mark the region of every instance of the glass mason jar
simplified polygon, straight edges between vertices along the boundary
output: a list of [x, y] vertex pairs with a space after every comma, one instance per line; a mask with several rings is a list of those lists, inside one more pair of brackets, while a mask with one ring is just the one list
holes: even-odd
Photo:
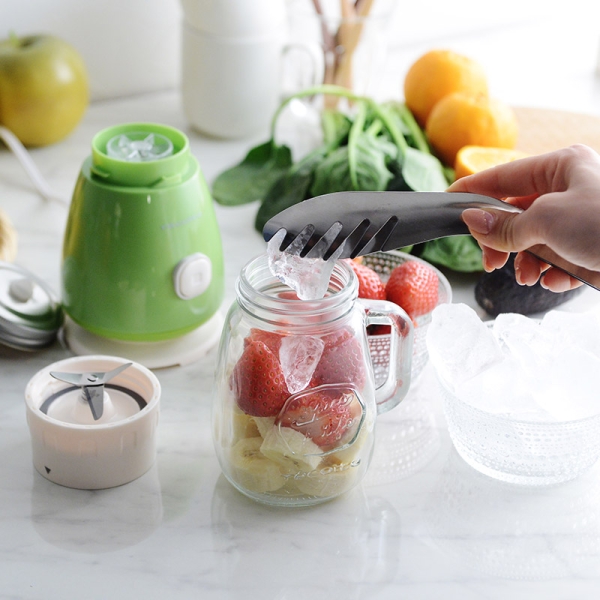
[[[271, 274], [265, 254], [248, 263], [241, 272], [236, 285], [237, 298], [228, 313], [222, 335], [216, 372], [216, 395], [213, 408], [213, 438], [220, 465], [227, 479], [244, 494], [258, 501], [273, 505], [307, 506], [329, 500], [349, 490], [361, 481], [369, 465], [373, 447], [376, 415], [395, 407], [407, 393], [410, 383], [413, 331], [412, 321], [401, 308], [390, 302], [358, 299], [358, 282], [352, 269], [341, 260], [335, 264], [325, 298], [313, 301], [299, 300], [293, 291]], [[388, 377], [379, 387], [375, 386], [366, 328], [370, 324], [392, 324]]]

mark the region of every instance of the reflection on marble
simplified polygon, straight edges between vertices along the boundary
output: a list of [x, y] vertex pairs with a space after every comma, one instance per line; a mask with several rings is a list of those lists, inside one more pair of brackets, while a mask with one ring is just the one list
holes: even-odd
[[238, 492], [222, 475], [218, 480], [213, 493], [211, 511], [214, 556], [218, 558], [217, 569], [220, 584], [234, 590], [250, 590], [251, 582], [259, 582], [262, 589], [260, 597], [290, 600], [356, 600], [372, 598], [392, 581], [399, 568], [400, 546], [400, 517], [392, 505], [382, 497], [365, 493], [360, 487], [329, 503], [305, 509], [274, 508], [255, 503]]
[[437, 546], [463, 563], [484, 573], [508, 579], [531, 580], [546, 580], [584, 575], [597, 577], [600, 573], [600, 468], [596, 468], [576, 480], [547, 488], [521, 486], [497, 481], [474, 470], [452, 449], [435, 488], [428, 499], [426, 512], [431, 539]]
[[138, 479], [125, 485], [105, 490], [78, 490], [57, 485], [34, 473], [31, 501], [31, 519], [36, 531], [49, 543], [61, 549], [90, 554], [113, 551], [135, 545], [151, 535], [161, 525], [163, 512], [161, 493], [156, 464], [148, 472]]
[[385, 484], [395, 482], [414, 474], [427, 465], [438, 453], [440, 446], [440, 436], [435, 424], [433, 405], [434, 393], [420, 376], [417, 381], [412, 384], [408, 394], [400, 404], [392, 410], [379, 416], [377, 420], [375, 443], [371, 464], [364, 481], [365, 486]]

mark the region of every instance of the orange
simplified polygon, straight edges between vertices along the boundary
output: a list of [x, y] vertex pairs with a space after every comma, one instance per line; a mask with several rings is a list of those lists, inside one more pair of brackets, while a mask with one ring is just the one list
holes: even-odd
[[498, 165], [506, 163], [529, 156], [528, 154], [519, 150], [493, 147], [488, 147], [468, 145], [461, 148], [457, 154], [454, 166], [455, 172], [455, 179], [470, 175]]
[[424, 127], [428, 117], [435, 104], [444, 97], [455, 92], [462, 92], [474, 95], [488, 95], [488, 87], [487, 78], [483, 68], [479, 63], [467, 57], [450, 50], [436, 49], [423, 54], [409, 69], [404, 79], [404, 96], [406, 105], [411, 111], [420, 125]]
[[463, 146], [470, 145], [504, 148], [515, 148], [518, 135], [518, 125], [516, 117], [511, 107], [502, 101], [481, 95], [473, 96], [460, 93], [453, 93], [441, 99], [434, 107], [426, 123], [426, 133], [433, 150], [446, 165], [453, 166], [458, 152]]

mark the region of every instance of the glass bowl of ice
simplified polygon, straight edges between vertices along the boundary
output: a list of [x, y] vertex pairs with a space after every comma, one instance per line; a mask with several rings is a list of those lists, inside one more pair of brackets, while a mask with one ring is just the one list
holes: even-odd
[[[390, 251], [373, 253], [362, 257], [363, 264], [374, 270], [385, 284], [388, 280], [392, 271], [400, 265], [408, 261], [413, 261], [424, 264], [436, 274], [438, 281], [438, 305], [452, 302], [452, 289], [445, 275], [432, 265], [415, 256], [399, 251]], [[412, 318], [414, 329], [414, 347], [412, 361], [411, 377], [414, 382], [422, 372], [428, 361], [428, 352], [426, 342], [427, 331], [432, 318], [432, 312], [428, 312]], [[374, 370], [376, 383], [384, 380], [388, 369], [390, 336], [387, 334], [369, 335], [369, 343]]]
[[600, 399], [598, 395], [597, 374], [600, 370], [600, 318], [593, 313], [548, 312], [542, 319], [533, 319], [517, 314], [501, 314], [494, 321], [484, 323], [471, 308], [463, 304], [441, 306], [435, 309], [426, 342], [442, 391], [449, 434], [459, 455], [475, 469], [494, 478], [511, 483], [542, 486], [560, 483], [573, 479], [594, 465], [600, 456]]

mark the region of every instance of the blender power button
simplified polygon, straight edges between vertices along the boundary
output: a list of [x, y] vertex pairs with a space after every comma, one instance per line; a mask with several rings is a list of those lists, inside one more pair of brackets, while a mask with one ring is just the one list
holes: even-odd
[[174, 288], [177, 295], [182, 299], [187, 300], [198, 296], [206, 291], [210, 283], [212, 275], [212, 266], [209, 257], [201, 253], [196, 253], [186, 257], [179, 262], [176, 266], [173, 273]]

